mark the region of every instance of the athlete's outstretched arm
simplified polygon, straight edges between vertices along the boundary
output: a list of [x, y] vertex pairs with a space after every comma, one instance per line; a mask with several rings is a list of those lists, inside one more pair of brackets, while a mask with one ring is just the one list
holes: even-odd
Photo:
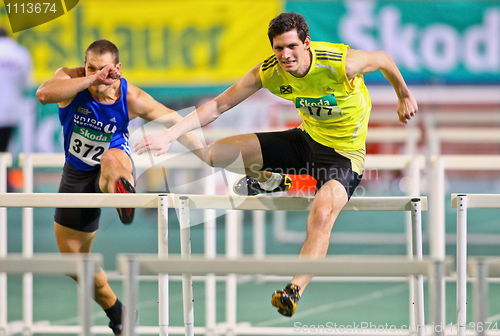
[[399, 70], [393, 60], [386, 52], [380, 51], [368, 51], [349, 49], [346, 58], [346, 75], [350, 81], [357, 75], [376, 71], [380, 70], [384, 76], [392, 85], [398, 97], [398, 111], [399, 120], [405, 124], [414, 116], [418, 109], [416, 101], [406, 84]]
[[250, 96], [262, 87], [259, 71], [260, 64], [259, 64], [242, 77], [239, 81], [234, 84], [221, 94], [215, 98], [202, 105], [168, 130], [162, 133], [148, 136], [144, 138], [135, 144], [135, 150], [140, 154], [146, 151], [151, 150], [156, 151], [155, 155], [159, 155], [167, 152], [171, 143], [184, 134], [194, 129], [205, 126], [218, 118], [221, 114], [235, 106]]
[[65, 67], [58, 69], [52, 78], [42, 84], [38, 89], [36, 93], [37, 97], [41, 104], [55, 103], [59, 103], [62, 105], [66, 105], [81, 91], [93, 85], [97, 85], [101, 84], [110, 85], [120, 78], [121, 74], [114, 66], [108, 64], [94, 74], [89, 76], [85, 76], [84, 67], [68, 68]]
[[[183, 119], [177, 112], [165, 106], [157, 101], [147, 93], [141, 89], [129, 83], [128, 85], [127, 100], [129, 111], [129, 119], [131, 120], [137, 117], [150, 121], [156, 121], [170, 128], [171, 127]], [[204, 147], [201, 141], [196, 136], [194, 133], [190, 132], [179, 137], [179, 142], [192, 151], [196, 152]]]

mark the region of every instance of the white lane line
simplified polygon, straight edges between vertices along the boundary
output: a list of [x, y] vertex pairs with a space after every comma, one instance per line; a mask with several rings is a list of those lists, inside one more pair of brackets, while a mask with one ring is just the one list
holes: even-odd
[[491, 316], [487, 318], [487, 322], [492, 322], [499, 321], [500, 319], [500, 314], [496, 314], [496, 315]]

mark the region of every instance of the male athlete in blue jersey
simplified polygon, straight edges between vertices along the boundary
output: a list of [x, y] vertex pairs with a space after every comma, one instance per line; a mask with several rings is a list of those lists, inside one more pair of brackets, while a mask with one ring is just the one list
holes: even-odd
[[[142, 90], [130, 84], [121, 77], [118, 48], [108, 40], [97, 40], [90, 45], [85, 54], [85, 63], [83, 67], [69, 68], [59, 68], [51, 79], [43, 83], [37, 91], [37, 97], [42, 104], [58, 103], [60, 120], [63, 128], [66, 163], [64, 167], [59, 192], [70, 193], [90, 193], [94, 192], [117, 193], [135, 193], [134, 185], [133, 166], [130, 156], [127, 127], [130, 120], [138, 116], [147, 120], [156, 120], [160, 118], [165, 125], [170, 126], [182, 119], [178, 114], [158, 102]], [[60, 253], [89, 253], [98, 227], [100, 209], [67, 209], [57, 208], [55, 214], [55, 234]], [[120, 335], [122, 328], [122, 305], [110, 287], [104, 272], [101, 270], [95, 277], [95, 300], [103, 308], [110, 320], [109, 325], [115, 335]], [[191, 150], [201, 148], [201, 143], [192, 133], [180, 141]], [[133, 208], [118, 209], [120, 220], [125, 224], [131, 223], [134, 215]]]

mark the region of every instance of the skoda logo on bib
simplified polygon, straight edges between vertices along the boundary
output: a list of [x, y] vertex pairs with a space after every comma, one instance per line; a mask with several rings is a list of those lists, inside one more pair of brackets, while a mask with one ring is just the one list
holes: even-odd
[[[85, 163], [91, 166], [99, 165], [102, 154], [109, 148], [113, 133], [108, 133], [106, 130], [107, 125], [104, 129], [106, 133], [93, 130], [75, 125], [73, 131], [70, 141], [70, 145], [69, 152], [76, 157]], [[115, 125], [113, 131], [117, 129]]]

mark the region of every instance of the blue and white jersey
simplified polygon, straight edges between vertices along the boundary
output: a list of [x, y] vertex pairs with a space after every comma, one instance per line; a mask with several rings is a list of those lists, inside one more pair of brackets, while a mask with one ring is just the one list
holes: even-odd
[[78, 93], [70, 104], [63, 108], [59, 108], [59, 118], [63, 129], [65, 157], [67, 162], [71, 164], [74, 168], [84, 171], [91, 171], [99, 168], [102, 154], [107, 150], [111, 148], [119, 148], [130, 154], [128, 127], [129, 120], [127, 100], [127, 82], [124, 78], [120, 78], [121, 96], [114, 104], [104, 104], [97, 101], [93, 98], [90, 92], [86, 89]]

